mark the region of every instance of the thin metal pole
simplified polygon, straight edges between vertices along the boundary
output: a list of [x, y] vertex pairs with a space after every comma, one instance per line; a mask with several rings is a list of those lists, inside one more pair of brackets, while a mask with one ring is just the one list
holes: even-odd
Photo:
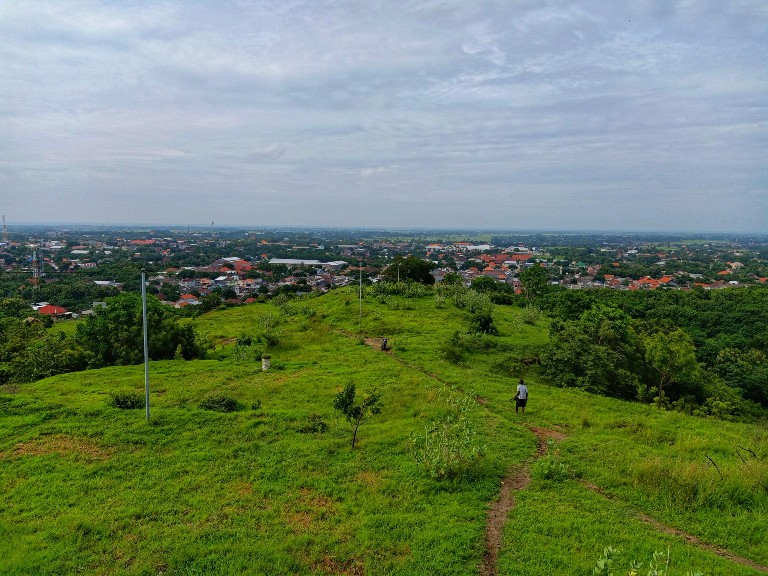
[[142, 304], [143, 322], [143, 335], [144, 357], [145, 394], [146, 415], [146, 419], [150, 420], [150, 393], [149, 382], [148, 359], [148, 346], [147, 323], [146, 285], [145, 276], [145, 271], [143, 268], [141, 271]]
[[361, 325], [362, 317], [362, 261], [360, 261], [359, 278], [359, 325]]

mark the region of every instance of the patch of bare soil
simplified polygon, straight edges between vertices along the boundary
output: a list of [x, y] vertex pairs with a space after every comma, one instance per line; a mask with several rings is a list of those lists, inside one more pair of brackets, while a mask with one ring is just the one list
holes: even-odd
[[[762, 565], [744, 557], [739, 556], [723, 548], [713, 544], [702, 541], [700, 538], [668, 525], [646, 514], [635, 511], [634, 514], [638, 519], [659, 531], [679, 537], [690, 544], [713, 553], [729, 560], [735, 563], [748, 567], [761, 572], [768, 573], [768, 566]], [[581, 481], [582, 485], [611, 501], [620, 501], [615, 497], [607, 493], [601, 488], [589, 482]]]
[[545, 455], [548, 447], [547, 439], [563, 440], [565, 435], [557, 431], [542, 428], [530, 427], [529, 429], [537, 436], [537, 449], [532, 459], [521, 466], [516, 468], [502, 480], [498, 499], [494, 502], [488, 512], [486, 527], [485, 550], [482, 564], [479, 572], [480, 576], [495, 576], [497, 572], [497, 564], [498, 554], [502, 544], [503, 529], [509, 512], [515, 507], [514, 492], [528, 487], [531, 481], [530, 472], [530, 463]]
[[389, 345], [386, 350], [381, 350], [381, 347], [383, 340], [382, 338], [365, 337], [365, 343], [369, 346], [377, 350], [383, 351], [389, 354], [392, 354], [392, 349]]

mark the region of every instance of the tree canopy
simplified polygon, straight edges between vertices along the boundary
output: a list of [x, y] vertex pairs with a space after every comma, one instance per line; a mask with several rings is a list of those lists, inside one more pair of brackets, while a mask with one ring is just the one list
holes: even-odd
[[[76, 341], [93, 354], [89, 367], [136, 364], [143, 362], [143, 329], [141, 296], [133, 293], [125, 293], [107, 300], [107, 307], [98, 309], [95, 314], [77, 327]], [[152, 296], [147, 296], [147, 315], [149, 356], [152, 360], [173, 359], [178, 348], [185, 360], [201, 356], [201, 351], [196, 341], [194, 329], [189, 325], [182, 325], [169, 309]]]
[[411, 281], [430, 285], [435, 283], [435, 279], [431, 272], [435, 265], [431, 261], [422, 259], [412, 255], [405, 257], [397, 256], [388, 267], [384, 270], [383, 275], [386, 280], [390, 282], [404, 282]]

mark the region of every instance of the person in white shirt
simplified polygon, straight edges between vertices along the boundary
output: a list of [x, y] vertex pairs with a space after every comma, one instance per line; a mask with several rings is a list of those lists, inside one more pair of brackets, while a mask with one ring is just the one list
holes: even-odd
[[522, 413], [525, 414], [525, 408], [527, 403], [528, 391], [527, 386], [522, 378], [517, 386], [517, 392], [514, 398], [516, 402], [516, 413], [518, 413], [519, 409], [522, 408]]

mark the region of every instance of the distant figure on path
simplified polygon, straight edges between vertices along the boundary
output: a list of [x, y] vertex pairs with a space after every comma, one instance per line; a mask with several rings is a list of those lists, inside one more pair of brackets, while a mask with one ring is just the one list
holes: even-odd
[[383, 338], [381, 344], [381, 349], [382, 351], [386, 351], [388, 348], [388, 338]]
[[522, 413], [525, 414], [525, 408], [527, 403], [528, 391], [527, 386], [522, 378], [517, 386], [517, 392], [514, 398], [516, 402], [516, 413], [518, 413], [519, 409], [522, 408]]

